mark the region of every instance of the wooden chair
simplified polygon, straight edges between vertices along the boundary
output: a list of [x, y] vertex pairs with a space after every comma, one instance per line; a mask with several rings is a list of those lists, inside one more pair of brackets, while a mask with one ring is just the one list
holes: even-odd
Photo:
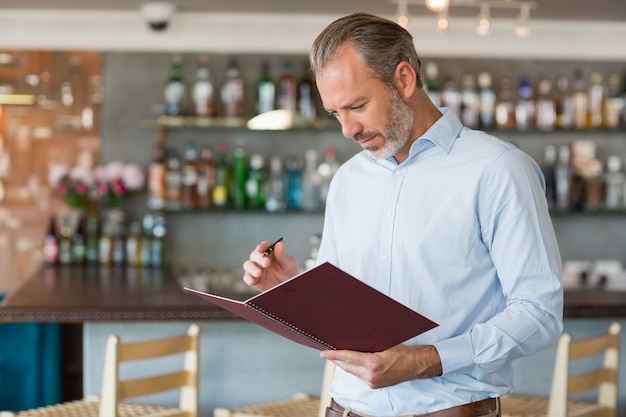
[[334, 377], [335, 369], [334, 362], [326, 361], [324, 371], [321, 394], [319, 398], [304, 394], [295, 394], [292, 398], [243, 407], [235, 409], [217, 408], [214, 411], [213, 417], [324, 417], [326, 408], [331, 401], [329, 389]]
[[[618, 376], [619, 350], [621, 326], [618, 322], [613, 322], [607, 333], [598, 336], [575, 340], [568, 334], [563, 334], [559, 340], [551, 390], [549, 398], [542, 398], [511, 395], [502, 397], [501, 401], [502, 417], [544, 417], [617, 417], [616, 413], [618, 393]], [[601, 356], [603, 355], [602, 363], [594, 370], [587, 370], [575, 374], [571, 373], [571, 364], [580, 360]], [[571, 397], [597, 389], [597, 403], [573, 401]]]
[[[15, 417], [67, 417], [71, 416], [94, 417], [197, 417], [199, 406], [198, 394], [199, 346], [200, 327], [196, 324], [191, 324], [186, 335], [148, 341], [129, 343], [122, 343], [117, 335], [112, 335], [108, 338], [106, 348], [102, 389], [100, 398], [94, 397], [31, 410], [14, 413]], [[160, 358], [184, 353], [182, 370], [165, 374], [147, 376], [138, 378], [120, 379], [120, 368], [123, 363], [141, 360]], [[180, 389], [180, 398], [178, 407], [155, 406], [122, 401], [129, 399], [170, 391]]]

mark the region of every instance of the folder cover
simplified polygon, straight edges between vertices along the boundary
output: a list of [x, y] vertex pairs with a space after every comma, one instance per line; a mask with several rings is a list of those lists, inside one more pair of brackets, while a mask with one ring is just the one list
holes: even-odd
[[327, 262], [326, 262], [287, 280], [272, 288], [243, 301], [234, 300], [185, 287], [184, 290], [201, 297], [241, 317], [300, 344], [320, 350], [352, 350], [364, 352], [377, 352], [386, 350], [439, 325]]

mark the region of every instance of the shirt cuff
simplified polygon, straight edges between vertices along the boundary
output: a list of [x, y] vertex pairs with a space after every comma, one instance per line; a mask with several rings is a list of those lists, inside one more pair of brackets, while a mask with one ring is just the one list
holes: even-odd
[[434, 343], [434, 345], [438, 352], [441, 362], [443, 375], [469, 372], [474, 368], [474, 357], [473, 348], [469, 332], [462, 335]]

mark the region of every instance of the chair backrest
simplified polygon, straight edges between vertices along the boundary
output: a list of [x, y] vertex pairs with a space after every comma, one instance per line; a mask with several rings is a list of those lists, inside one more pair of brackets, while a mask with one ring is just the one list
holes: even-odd
[[[593, 337], [575, 340], [568, 334], [563, 334], [559, 340], [548, 410], [548, 417], [566, 417], [568, 413], [568, 402], [572, 396], [598, 389], [597, 405], [603, 409], [588, 415], [598, 417], [616, 417], [616, 412], [618, 392], [618, 378], [619, 350], [621, 326], [618, 322], [613, 322], [607, 333]], [[580, 373], [572, 374], [571, 366], [573, 362], [600, 356], [604, 356], [599, 366], [592, 370], [586, 369]]]
[[[117, 417], [118, 403], [126, 399], [176, 390], [180, 390], [179, 408], [186, 412], [187, 416], [194, 417], [198, 416], [199, 344], [200, 327], [196, 324], [191, 324], [186, 335], [155, 340], [130, 343], [121, 343], [120, 338], [115, 335], [109, 336], [106, 348], [103, 381], [100, 402], [100, 417]], [[184, 355], [182, 370], [158, 375], [120, 380], [120, 365], [125, 362], [159, 358], [179, 354]]]
[[329, 390], [332, 383], [334, 379], [335, 371], [335, 364], [327, 359], [325, 366], [323, 376], [322, 386], [320, 398], [320, 403], [319, 408], [318, 417], [325, 417], [326, 413], [326, 408], [331, 404], [331, 398]]

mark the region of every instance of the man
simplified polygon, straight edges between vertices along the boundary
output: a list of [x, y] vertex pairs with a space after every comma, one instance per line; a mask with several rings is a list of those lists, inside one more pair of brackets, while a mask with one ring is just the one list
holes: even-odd
[[[340, 167], [330, 186], [318, 262], [328, 261], [438, 323], [438, 327], [384, 352], [324, 351], [320, 355], [338, 365], [331, 391], [333, 402], [326, 416], [497, 416], [497, 398], [512, 391], [511, 361], [530, 355], [554, 343], [562, 331], [562, 287], [560, 281], [561, 261], [544, 194], [545, 183], [539, 167], [530, 157], [512, 145], [487, 134], [463, 127], [454, 112], [434, 107], [422, 87], [419, 60], [410, 34], [395, 23], [369, 14], [357, 13], [332, 22], [316, 39], [309, 58], [325, 109], [341, 123], [343, 135], [355, 141], [364, 149]], [[271, 258], [261, 255], [271, 242], [261, 242], [244, 264], [244, 282], [262, 291], [298, 273], [296, 260], [286, 253], [283, 242], [277, 244]]]

